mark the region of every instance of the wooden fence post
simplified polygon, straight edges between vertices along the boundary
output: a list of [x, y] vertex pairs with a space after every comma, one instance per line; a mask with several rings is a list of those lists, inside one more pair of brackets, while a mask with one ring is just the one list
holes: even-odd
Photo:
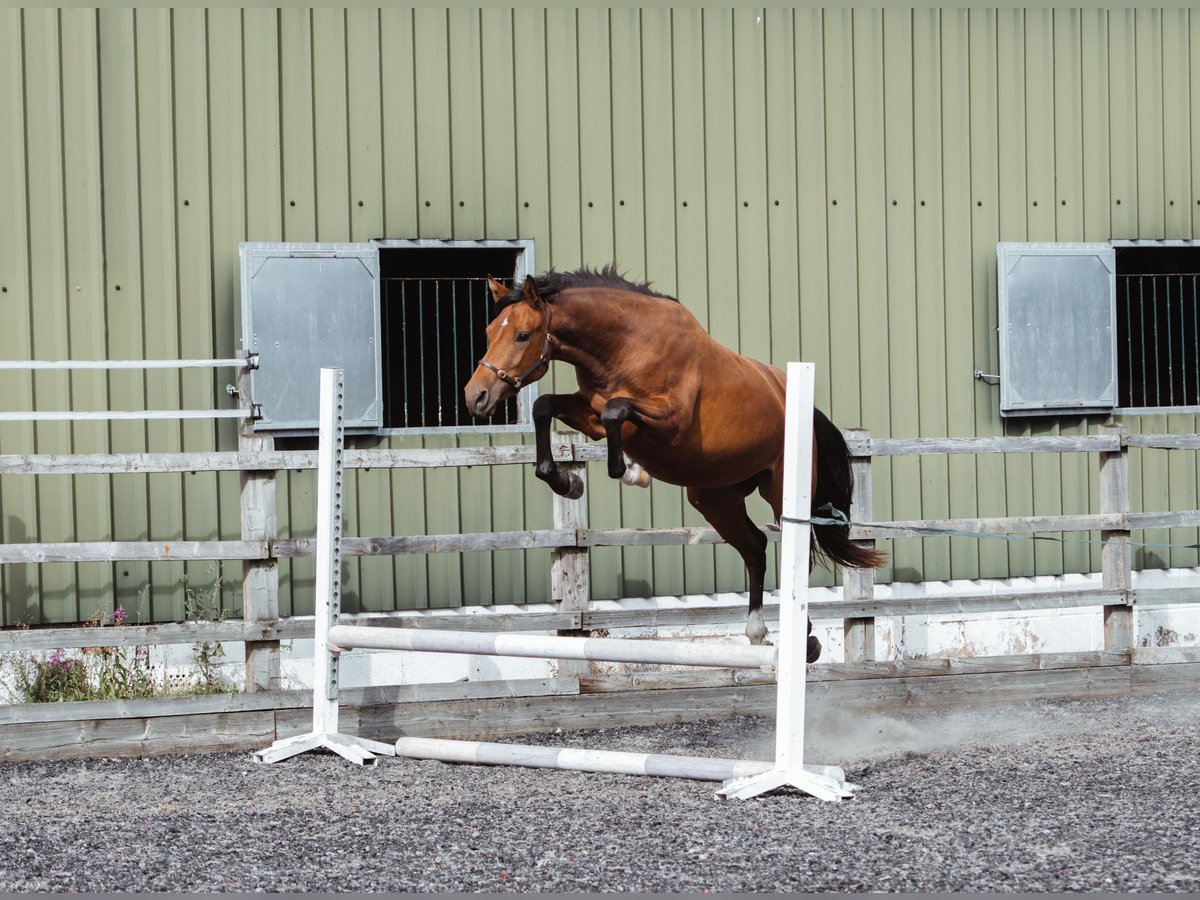
[[[844, 660], [849, 663], [876, 660], [875, 617], [844, 618]], [[852, 456], [851, 465], [854, 485], [849, 516], [852, 522], [869, 522], [872, 514], [871, 456]], [[873, 569], [844, 568], [843, 573], [843, 599], [866, 604], [874, 600], [875, 573]], [[870, 431], [863, 429], [844, 429], [843, 433], [848, 442], [860, 442], [869, 447]], [[857, 542], [864, 547], [874, 550], [875, 540]]]
[[[269, 542], [277, 538], [276, 471], [243, 471], [240, 476], [241, 536], [243, 540], [265, 540]], [[277, 560], [273, 559], [243, 561], [243, 620], [247, 623], [277, 623], [279, 618]], [[245, 646], [245, 692], [277, 690], [280, 686], [280, 641], [246, 641]], [[244, 419], [239, 430], [239, 452], [251, 454], [273, 451], [275, 445], [271, 436], [254, 434], [252, 420]], [[242, 408], [250, 409], [253, 403], [250, 382], [250, 368], [243, 368], [239, 374], [238, 395]]]
[[[560, 613], [578, 613], [578, 621], [582, 627], [582, 613], [587, 611], [590, 594], [589, 550], [585, 547], [564, 547], [551, 550], [551, 597]], [[552, 501], [553, 528], [577, 530], [587, 527], [586, 465], [579, 462], [560, 463], [560, 468], [581, 478], [585, 485], [585, 494], [578, 499], [567, 499], [554, 493]], [[585, 660], [557, 660], [558, 675], [581, 677], [589, 673], [589, 663]], [[584, 435], [573, 432], [554, 432], [553, 446], [573, 446], [583, 442]], [[559, 629], [558, 634], [568, 636], [579, 636], [582, 632], [578, 629]]]
[[[1136, 639], [1132, 608], [1130, 604], [1132, 559], [1130, 531], [1126, 528], [1118, 530], [1101, 530], [1103, 589], [1123, 591], [1126, 603], [1103, 606], [1104, 644], [1106, 650], [1126, 650], [1134, 647]], [[1100, 513], [1126, 513], [1130, 512], [1127, 430], [1124, 426], [1103, 424], [1098, 427], [1101, 434], [1119, 436], [1121, 446], [1117, 451], [1100, 453]]]

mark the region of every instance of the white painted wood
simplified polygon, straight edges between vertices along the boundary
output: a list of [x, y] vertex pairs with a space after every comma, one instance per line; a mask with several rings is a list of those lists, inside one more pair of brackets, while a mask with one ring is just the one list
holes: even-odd
[[749, 777], [732, 779], [721, 786], [716, 795], [727, 798], [748, 799], [790, 785], [826, 801], [833, 801], [852, 796], [855, 786], [846, 782], [842, 771], [831, 766], [815, 772], [804, 766], [806, 671], [806, 625], [808, 617], [808, 586], [811, 528], [806, 523], [810, 515], [813, 425], [814, 366], [810, 363], [789, 363], [787, 370], [787, 402], [783, 491], [783, 513], [781, 521], [779, 654], [777, 680], [775, 761], [771, 770]]
[[307, 751], [325, 748], [356, 764], [373, 763], [378, 755], [395, 755], [393, 745], [338, 733], [339, 700], [338, 653], [328, 638], [340, 612], [342, 504], [342, 459], [344, 440], [344, 373], [342, 369], [321, 368], [320, 387], [317, 504], [317, 532], [315, 617], [312, 732], [281, 740], [254, 754], [259, 762], [276, 762]]
[[256, 364], [252, 358], [239, 358], [229, 359], [196, 359], [172, 360], [164, 359], [128, 360], [0, 360], [0, 370], [16, 370], [21, 371], [44, 370], [76, 371], [80, 370], [165, 369], [204, 368], [249, 368]]
[[379, 628], [370, 626], [336, 625], [329, 630], [330, 645], [342, 650], [363, 649], [452, 653], [492, 656], [552, 659], [556, 658], [663, 665], [678, 665], [771, 670], [776, 667], [779, 654], [775, 647], [728, 643], [573, 637], [502, 633], [460, 632], [438, 629]]
[[0, 422], [78, 421], [156, 420], [211, 419], [244, 419], [250, 417], [250, 412], [240, 409], [214, 409], [210, 410], [158, 410], [126, 411], [0, 411]]
[[587, 772], [686, 778], [696, 780], [723, 781], [760, 774], [771, 769], [772, 762], [762, 761], [596, 750], [413, 737], [401, 737], [396, 744], [396, 756], [456, 763], [487, 765], [507, 765]]

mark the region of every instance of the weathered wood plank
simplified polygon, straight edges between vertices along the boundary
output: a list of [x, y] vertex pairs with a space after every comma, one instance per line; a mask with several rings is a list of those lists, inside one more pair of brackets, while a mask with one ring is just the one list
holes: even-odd
[[95, 562], [109, 562], [121, 560], [170, 561], [197, 560], [261, 560], [270, 557], [270, 542], [263, 540], [246, 540], [242, 541], [174, 541], [152, 542], [143, 541], [30, 543], [0, 545], [0, 563]]
[[[702, 527], [674, 527], [670, 528], [580, 528], [577, 533], [578, 547], [640, 546], [652, 545], [692, 545], [724, 543], [714, 529]], [[780, 538], [779, 529], [763, 525], [762, 529], [769, 542], [778, 542]]]
[[[0, 630], [0, 652], [38, 652], [62, 648], [101, 647], [129, 647], [204, 642], [267, 641], [310, 639], [314, 633], [313, 618], [308, 616], [284, 618], [275, 623], [236, 620], [99, 627], [12, 628]], [[339, 619], [344, 624], [384, 627], [434, 628], [464, 631], [549, 631], [583, 627], [581, 614], [531, 612], [527, 613], [500, 613], [427, 615], [417, 614], [343, 614]]]
[[276, 623], [250, 623], [240, 620], [98, 627], [17, 628], [0, 630], [0, 652], [38, 652], [62, 648], [103, 647], [128, 647], [193, 643], [297, 639], [312, 638], [313, 624], [310, 618], [285, 618]]
[[1132, 591], [1133, 602], [1140, 606], [1164, 606], [1178, 604], [1187, 604], [1200, 602], [1200, 592], [1193, 588], [1138, 588]]
[[[244, 540], [274, 541], [279, 536], [276, 503], [276, 475], [275, 471], [257, 472], [242, 471], [240, 475], [239, 503], [241, 536]], [[279, 619], [279, 575], [277, 559], [244, 560], [242, 575], [243, 618], [247, 623], [273, 622]], [[248, 691], [274, 690], [280, 688], [280, 647], [277, 641], [246, 642], [244, 687]], [[272, 453], [274, 449], [274, 439], [268, 435], [256, 435], [248, 425], [238, 431], [239, 452], [248, 455]], [[239, 374], [238, 397], [241, 405], [250, 406], [252, 399], [249, 369]]]
[[1155, 647], [1143, 648], [1139, 647], [1128, 650], [1132, 663], [1137, 666], [1148, 665], [1161, 665], [1187, 663], [1200, 663], [1200, 647]]
[[[104, 454], [0, 454], [0, 475], [167, 473], [234, 471], [293, 471], [317, 469], [316, 451], [277, 451], [254, 453], [226, 452], [183, 452]], [[535, 460], [535, 449], [528, 444], [469, 448], [346, 450], [344, 456], [344, 468], [432, 468], [463, 466], [532, 465]], [[565, 462], [573, 460], [573, 452], [568, 445], [556, 444], [552, 447], [554, 459]], [[600, 457], [590, 453], [580, 454], [589, 458], [606, 459], [606, 449], [600, 445]]]
[[[602, 630], [682, 626], [727, 625], [739, 632], [744, 625], [744, 606], [731, 605], [575, 612], [487, 612], [483, 613], [343, 614], [344, 624], [477, 631], [509, 631]], [[314, 634], [312, 617], [287, 617], [276, 623], [238, 621], [196, 622], [90, 628], [82, 627], [0, 629], [0, 652], [36, 652], [62, 648], [110, 646], [124, 647], [189, 643], [309, 639]], [[813, 618], [824, 619], [930, 615], [970, 615], [997, 611], [1062, 609], [1125, 603], [1126, 593], [1097, 589], [1055, 590], [1017, 594], [959, 595], [907, 598], [878, 598], [868, 602], [846, 601], [816, 602], [809, 608]], [[1134, 596], [1140, 605], [1155, 605], [1200, 602], [1198, 592], [1183, 588], [1140, 589]], [[768, 625], [778, 626], [778, 605], [768, 603], [763, 609]]]
[[[847, 617], [843, 623], [844, 658], [846, 662], [859, 662], [876, 659], [875, 622], [873, 617]], [[870, 459], [857, 457], [851, 459], [853, 486], [849, 515], [852, 521], [871, 521], [873, 501], [872, 468]], [[875, 570], [870, 568], [859, 569], [843, 568], [843, 598], [851, 603], [868, 604], [874, 600]], [[863, 429], [844, 429], [843, 434], [847, 440], [870, 441], [870, 431]], [[876, 545], [873, 540], [861, 542], [861, 546], [873, 551]]]
[[1127, 525], [1127, 514], [1122, 511], [1098, 514], [1030, 516], [897, 521], [889, 523], [866, 523], [851, 527], [850, 536], [856, 540], [895, 537], [943, 536], [951, 532], [964, 532], [981, 536], [1011, 534], [1028, 534], [1061, 531], [1073, 532], [1124, 529]]
[[[550, 567], [551, 589], [550, 598], [560, 612], [581, 617], [588, 608], [590, 597], [590, 555], [587, 549], [574, 546], [552, 550]], [[552, 520], [556, 529], [571, 530], [573, 538], [586, 525], [588, 512], [586, 464], [572, 462], [563, 466], [563, 471], [580, 479], [585, 487], [584, 495], [573, 500], [556, 494], [552, 498]], [[560, 675], [579, 677], [588, 674], [590, 664], [585, 660], [560, 659], [555, 662]], [[582, 442], [583, 436], [577, 433], [561, 433], [554, 436], [573, 445]], [[578, 625], [557, 632], [564, 636], [579, 636]]]
[[[416, 554], [449, 553], [493, 550], [576, 547], [576, 532], [572, 529], [553, 529], [551, 530], [461, 534], [342, 538], [341, 556], [387, 556]], [[310, 557], [315, 554], [316, 538], [311, 538], [276, 540], [271, 546], [276, 558], [295, 558]]]
[[1097, 589], [1070, 591], [1050, 591], [1015, 594], [977, 595], [951, 595], [927, 597], [876, 599], [867, 603], [859, 603], [852, 601], [837, 601], [811, 604], [809, 614], [814, 618], [856, 618], [870, 616], [962, 615], [967, 616], [993, 612], [1062, 609], [1118, 604], [1126, 602], [1126, 593]]
[[[37, 703], [0, 706], [0, 726], [76, 721], [116, 719], [145, 721], [160, 718], [287, 709], [312, 710], [312, 692], [305, 690], [288, 690], [165, 698], [57, 703]], [[399, 704], [550, 695], [577, 695], [580, 691], [579, 679], [566, 677], [380, 686], [345, 689], [339, 693], [346, 706], [374, 705], [384, 703]]]
[[948, 454], [1098, 452], [1119, 450], [1119, 444], [1114, 438], [1102, 435], [1080, 435], [1076, 436], [945, 438], [892, 438], [856, 439], [848, 443], [852, 456], [871, 457]]
[[853, 663], [834, 663], [812, 667], [808, 677], [810, 683], [864, 679], [923, 678], [983, 674], [992, 674], [1119, 666], [1128, 667], [1130, 659], [1128, 651], [1084, 651], [1052, 654], [1029, 654], [1006, 656], [918, 659]]
[[1127, 439], [1128, 446], [1133, 447], [1153, 449], [1200, 449], [1200, 434], [1130, 434]]
[[[1127, 433], [1125, 426], [1105, 424], [1100, 426], [1101, 433], [1119, 440], [1122, 445], [1118, 450], [1100, 453], [1099, 465], [1100, 510], [1104, 514], [1117, 514], [1127, 518], [1130, 511], [1129, 455], [1124, 446]], [[1102, 582], [1105, 589], [1127, 592], [1132, 588], [1132, 547], [1128, 521], [1125, 525], [1109, 526], [1099, 534], [1103, 543], [1101, 552]], [[1135, 623], [1132, 607], [1124, 604], [1105, 605], [1103, 612], [1104, 643], [1105, 649], [1120, 650], [1136, 646]]]
[[610, 693], [633, 690], [668, 690], [684, 688], [730, 687], [748, 685], [775, 684], [775, 675], [735, 669], [703, 670], [660, 672], [616, 673], [580, 679], [580, 693]]
[[0, 743], [0, 759], [13, 761], [105, 757], [135, 757], [176, 753], [251, 750], [269, 745], [275, 739], [279, 712], [268, 710], [174, 716], [150, 719], [119, 719], [83, 720], [4, 726]]
[[1140, 529], [1190, 527], [1200, 526], [1200, 510], [1186, 510], [1173, 512], [1158, 512], [1128, 513], [1126, 519], [1128, 527], [1133, 530]]

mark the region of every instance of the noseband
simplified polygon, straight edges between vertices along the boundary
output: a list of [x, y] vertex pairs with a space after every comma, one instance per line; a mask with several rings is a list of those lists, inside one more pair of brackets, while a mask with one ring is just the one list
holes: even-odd
[[551, 347], [551, 327], [553, 307], [547, 302], [547, 318], [544, 345], [538, 359], [518, 375], [514, 376], [495, 366], [485, 359], [481, 359], [479, 364], [495, 373], [500, 380], [517, 390], [521, 388], [527, 378], [542, 366], [548, 364]]

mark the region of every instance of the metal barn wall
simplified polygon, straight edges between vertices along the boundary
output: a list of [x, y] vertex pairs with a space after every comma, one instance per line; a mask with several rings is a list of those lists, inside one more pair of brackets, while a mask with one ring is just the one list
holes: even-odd
[[[997, 372], [995, 242], [1193, 238], [1200, 202], [1192, 177], [1200, 164], [1200, 72], [1190, 65], [1200, 19], [1184, 10], [189, 10], [5, 10], [0, 16], [0, 299], [6, 312], [0, 358], [226, 357], [237, 350], [239, 241], [360, 241], [376, 237], [535, 238], [538, 268], [616, 263], [680, 298], [720, 341], [760, 359], [816, 362], [819, 403], [840, 424], [895, 437], [1003, 434], [996, 387], [972, 380], [973, 369]], [[237, 478], [198, 474], [0, 481], [4, 541], [209, 538], [238, 536]], [[876, 518], [1075, 512], [1095, 508], [1095, 460], [1067, 456], [900, 459], [875, 466]], [[348, 479], [349, 534], [406, 534], [547, 527], [550, 495], [528, 472], [505, 468], [429, 474], [361, 472]], [[182, 617], [189, 601], [183, 580], [200, 601], [218, 576], [211, 565], [141, 564], [5, 567], [3, 623], [81, 620], [115, 602], [160, 620]], [[344, 596], [366, 609], [545, 599], [549, 555], [534, 551], [353, 562]], [[6, 409], [225, 405], [226, 374], [3, 374]], [[894, 562], [880, 579], [922, 580], [1091, 570], [1098, 555], [1084, 543], [894, 541]], [[593, 552], [595, 597], [741, 589], [742, 565], [729, 548], [597, 549]], [[231, 423], [0, 425], [0, 453], [232, 449]], [[590, 520], [597, 526], [699, 524], [676, 488], [618, 489], [593, 471]], [[1197, 506], [1196, 462], [1163, 454], [1134, 456], [1134, 504], [1156, 509]], [[314, 531], [313, 477], [302, 475], [280, 492], [280, 531], [298, 537]], [[283, 568], [283, 611], [310, 609], [312, 565], [301, 561]], [[1085, 433], [1095, 419], [1010, 422], [1007, 433]], [[1194, 416], [1127, 420], [1132, 430], [1195, 431]], [[1137, 565], [1195, 565], [1194, 550], [1140, 552]], [[241, 573], [225, 567], [227, 606]], [[570, 390], [571, 374], [558, 370], [553, 382]]]

